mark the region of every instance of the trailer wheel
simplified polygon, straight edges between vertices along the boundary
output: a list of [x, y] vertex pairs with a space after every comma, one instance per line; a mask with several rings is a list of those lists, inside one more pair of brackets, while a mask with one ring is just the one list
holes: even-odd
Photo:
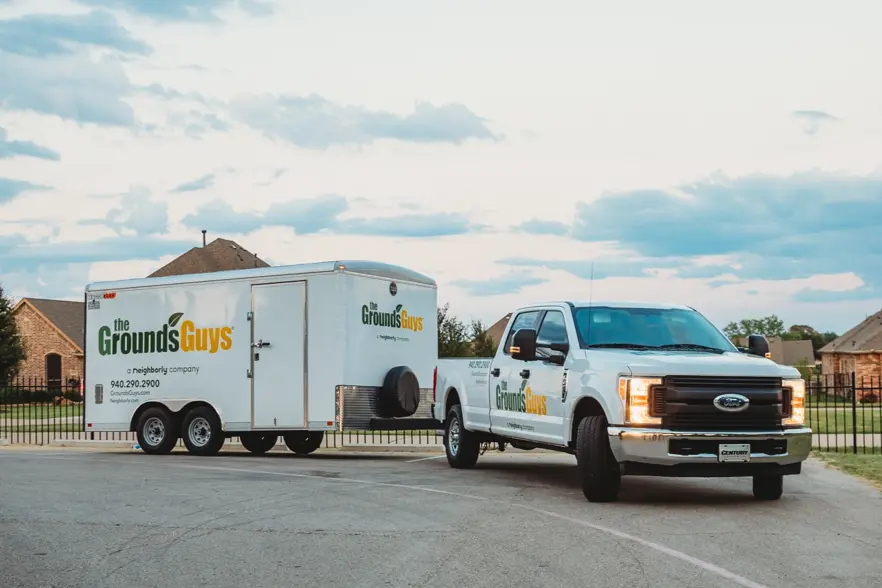
[[152, 407], [144, 411], [138, 419], [136, 434], [141, 450], [148, 454], [168, 454], [173, 450], [178, 438], [174, 428], [174, 420], [171, 415], [166, 409], [159, 407]]
[[611, 502], [617, 500], [621, 482], [621, 475], [616, 461], [611, 450], [607, 433], [607, 424], [605, 416], [587, 416], [582, 419], [578, 427], [577, 436], [576, 456], [583, 494], [590, 502]]
[[754, 476], [752, 481], [754, 497], [760, 500], [777, 500], [783, 495], [783, 474], [776, 474], [778, 475]]
[[383, 385], [378, 392], [378, 414], [383, 418], [406, 417], [415, 414], [419, 406], [420, 400], [420, 392], [418, 379], [412, 370], [405, 366], [399, 366], [392, 369], [386, 374]]
[[278, 438], [278, 434], [274, 433], [270, 434], [253, 432], [246, 432], [239, 435], [240, 441], [243, 447], [248, 451], [254, 454], [263, 454], [269, 451], [276, 445]]
[[208, 456], [217, 454], [225, 443], [225, 435], [220, 420], [216, 413], [212, 408], [205, 406], [197, 406], [187, 413], [182, 424], [182, 435], [184, 443], [190, 453], [194, 455]]
[[447, 460], [450, 466], [457, 469], [469, 469], [475, 466], [479, 457], [480, 445], [478, 441], [474, 439], [471, 433], [464, 428], [461, 406], [457, 404], [452, 407], [447, 416], [445, 431], [443, 439]]
[[298, 455], [306, 455], [315, 451], [321, 446], [324, 435], [324, 431], [294, 431], [283, 434], [283, 439], [286, 446], [293, 452]]

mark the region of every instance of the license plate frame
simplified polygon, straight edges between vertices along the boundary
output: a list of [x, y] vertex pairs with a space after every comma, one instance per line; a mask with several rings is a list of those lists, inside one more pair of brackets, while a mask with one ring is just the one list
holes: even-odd
[[750, 443], [720, 443], [718, 447], [718, 461], [722, 463], [746, 463], [750, 461], [751, 455], [751, 447]]

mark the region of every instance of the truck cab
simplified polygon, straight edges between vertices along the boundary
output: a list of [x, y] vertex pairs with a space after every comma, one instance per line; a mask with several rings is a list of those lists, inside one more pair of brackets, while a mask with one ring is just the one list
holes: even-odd
[[767, 358], [768, 344], [763, 337], [752, 336], [748, 350], [740, 350], [704, 316], [692, 307], [652, 303], [561, 301], [524, 306], [513, 313], [494, 358], [441, 360], [436, 372], [434, 415], [442, 425], [448, 462], [454, 468], [473, 468], [483, 447], [511, 445], [520, 449], [542, 448], [571, 453], [576, 457], [584, 495], [591, 501], [616, 500], [622, 475], [690, 476], [751, 476], [756, 498], [777, 500], [783, 492], [783, 475], [798, 474], [811, 449], [811, 430], [805, 427], [805, 384], [796, 368], [779, 365]]

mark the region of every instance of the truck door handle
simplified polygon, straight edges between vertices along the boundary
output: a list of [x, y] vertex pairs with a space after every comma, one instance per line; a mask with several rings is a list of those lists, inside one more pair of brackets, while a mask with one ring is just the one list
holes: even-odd
[[500, 368], [493, 368], [490, 372], [490, 374], [494, 377], [498, 377], [500, 374]]
[[523, 378], [529, 378], [530, 374], [530, 370], [528, 369], [524, 369], [520, 371], [520, 376]]

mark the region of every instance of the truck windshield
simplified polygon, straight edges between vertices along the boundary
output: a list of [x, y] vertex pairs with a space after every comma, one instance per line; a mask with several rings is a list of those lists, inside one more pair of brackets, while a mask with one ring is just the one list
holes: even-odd
[[705, 318], [696, 311], [680, 309], [631, 308], [599, 306], [575, 308], [574, 317], [582, 348], [616, 348], [703, 351], [717, 353], [737, 351], [736, 347]]

